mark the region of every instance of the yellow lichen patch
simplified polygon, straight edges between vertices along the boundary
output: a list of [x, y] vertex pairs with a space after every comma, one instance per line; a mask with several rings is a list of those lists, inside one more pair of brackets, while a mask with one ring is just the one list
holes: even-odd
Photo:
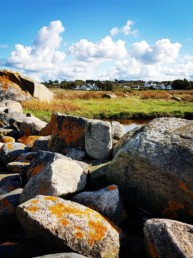
[[83, 232], [79, 231], [75, 233], [75, 237], [78, 239], [83, 239], [84, 237], [84, 236]]
[[48, 208], [52, 214], [53, 214], [59, 218], [61, 217], [63, 213], [72, 214], [80, 215], [82, 214], [83, 216], [83, 212], [78, 209], [75, 209], [77, 208], [67, 206], [62, 203], [58, 203], [52, 206], [49, 206]]
[[59, 221], [62, 226], [66, 227], [69, 223], [69, 221], [67, 219], [63, 218], [64, 219], [60, 219]]
[[58, 199], [54, 196], [46, 196], [45, 195], [44, 200], [47, 200], [50, 201], [48, 200], [52, 201], [56, 201]]
[[185, 183], [181, 182], [179, 182], [179, 188], [185, 191], [188, 190], [189, 190]]
[[34, 205], [34, 206], [27, 207], [26, 209], [31, 212], [34, 213], [38, 211], [40, 209], [38, 207]]
[[15, 142], [15, 139], [13, 137], [7, 136], [5, 136], [1, 138], [0, 141], [0, 142], [5, 143], [11, 143]]
[[113, 185], [110, 186], [106, 188], [110, 191], [112, 191], [117, 189], [117, 186]]
[[32, 204], [37, 204], [39, 201], [36, 199], [32, 200], [31, 201]]
[[40, 164], [35, 167], [28, 170], [28, 176], [29, 174], [31, 178], [32, 177], [39, 173], [45, 166], [45, 165], [46, 164], [42, 163]]
[[13, 143], [7, 143], [6, 146], [8, 150], [12, 150], [13, 148]]
[[89, 241], [88, 241], [91, 246], [97, 241], [99, 241], [103, 239], [105, 234], [107, 230], [107, 227], [102, 224], [101, 221], [98, 220], [98, 221], [89, 220], [88, 223], [88, 227], [92, 230], [89, 234]]
[[158, 258], [159, 256], [156, 249], [155, 245], [152, 243], [150, 243], [149, 246], [149, 250], [151, 258]]

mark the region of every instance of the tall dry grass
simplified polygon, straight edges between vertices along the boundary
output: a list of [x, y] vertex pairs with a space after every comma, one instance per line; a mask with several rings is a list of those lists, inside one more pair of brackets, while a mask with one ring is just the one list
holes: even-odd
[[24, 101], [21, 103], [23, 108], [34, 110], [42, 110], [52, 112], [61, 112], [61, 113], [66, 112], [68, 112], [66, 113], [75, 111], [80, 110], [79, 106], [76, 104], [72, 103], [72, 101], [66, 101], [59, 99], [54, 99], [53, 102], [49, 103], [50, 104], [42, 102], [41, 102], [37, 100], [33, 99], [32, 100]]
[[146, 99], [165, 99], [167, 100], [171, 98], [171, 96], [169, 92], [161, 91], [163, 92], [152, 91], [148, 91], [146, 92], [140, 93], [141, 97], [141, 99], [145, 100]]

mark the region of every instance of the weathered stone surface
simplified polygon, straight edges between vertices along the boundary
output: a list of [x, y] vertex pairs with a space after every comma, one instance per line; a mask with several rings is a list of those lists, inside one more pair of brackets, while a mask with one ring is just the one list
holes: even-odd
[[57, 153], [45, 151], [38, 151], [35, 156], [33, 161], [31, 165], [28, 169], [27, 172], [27, 176], [28, 180], [32, 177], [41, 172], [44, 168], [48, 166], [54, 161], [57, 159], [61, 159], [70, 160], [70, 158], [64, 156], [64, 155]]
[[126, 143], [127, 145], [127, 143], [134, 134], [135, 132], [139, 130], [139, 128], [134, 128], [133, 130], [129, 131], [123, 135], [123, 136], [113, 147], [113, 157], [117, 154], [118, 150], [122, 148], [122, 146], [123, 148]]
[[59, 253], [57, 254], [50, 254], [37, 257], [35, 258], [85, 258], [87, 257], [76, 253]]
[[47, 123], [35, 117], [26, 117], [26, 119], [25, 117], [21, 123], [20, 130], [20, 135], [23, 136], [23, 135], [27, 136], [34, 135], [38, 135], [41, 130], [41, 129], [45, 127]]
[[4, 144], [0, 150], [0, 162], [6, 164], [15, 160], [19, 154], [20, 155], [21, 153], [25, 153], [29, 150], [27, 146], [23, 144], [15, 142], [11, 142], [13, 143], [8, 143]]
[[112, 145], [111, 124], [108, 122], [97, 120], [90, 120], [86, 122], [85, 139], [85, 143], [86, 153], [92, 158], [102, 160], [110, 158], [112, 147]]
[[39, 242], [50, 248], [55, 249], [61, 252], [68, 247], [73, 251], [77, 252], [83, 255], [95, 258], [97, 257], [110, 258], [118, 258], [119, 252], [119, 232], [113, 227], [97, 212], [79, 204], [59, 198], [50, 196], [37, 196], [37, 197], [17, 207], [17, 217], [20, 222], [28, 234]]
[[37, 195], [41, 194], [46, 195], [61, 196], [66, 197], [78, 191], [83, 190], [86, 184], [87, 176], [82, 167], [75, 162], [71, 160], [57, 159], [57, 160], [53, 161], [49, 166], [45, 167], [42, 171], [31, 178], [25, 186], [22, 193], [20, 197], [20, 202], [22, 203], [28, 200], [33, 198]]
[[40, 137], [42, 136], [33, 135], [27, 136], [25, 135], [23, 136], [17, 140], [17, 141], [26, 145], [30, 147], [32, 147], [33, 146], [35, 141], [42, 138]]
[[9, 98], [14, 99], [18, 99], [22, 100], [30, 98], [30, 95], [40, 100], [40, 101], [50, 103], [53, 99], [53, 93], [49, 91], [49, 89], [42, 84], [34, 82], [29, 78], [25, 77], [20, 74], [16, 72], [6, 70], [2, 70], [1, 72], [0, 70], [0, 82], [4, 91], [7, 91], [11, 93], [8, 96]]
[[124, 126], [120, 124], [120, 123], [116, 121], [112, 121], [111, 124], [112, 138], [118, 140], [122, 138], [125, 133], [125, 131]]
[[109, 166], [107, 175], [109, 182], [117, 184], [124, 194], [125, 200], [129, 203], [139, 207], [151, 213], [168, 218], [177, 219], [187, 222], [193, 222], [193, 210], [192, 212], [193, 200], [192, 196], [193, 190], [193, 121], [189, 121], [184, 119], [170, 118], [160, 118], [152, 121], [135, 133], [132, 137], [118, 152]]
[[12, 133], [13, 131], [13, 129], [2, 127], [4, 128], [0, 128], [0, 137], [3, 137], [8, 135]]
[[18, 173], [24, 173], [27, 169], [29, 167], [30, 163], [28, 160], [23, 161], [25, 160], [21, 161], [19, 161], [11, 162], [6, 165], [7, 169], [8, 169], [13, 172]]
[[65, 156], [69, 157], [75, 160], [79, 160], [80, 161], [85, 159], [85, 156], [86, 154], [84, 150], [75, 148], [64, 148], [62, 152]]
[[97, 211], [101, 214], [106, 217], [112, 221], [117, 225], [123, 222], [127, 218], [127, 214], [121, 197], [118, 189], [116, 185], [111, 185], [107, 187], [93, 192], [83, 192], [78, 194], [74, 196], [71, 200], [86, 206]]
[[22, 184], [20, 180], [18, 175], [14, 175], [10, 174], [12, 175], [3, 175], [3, 179], [1, 174], [0, 187], [0, 195], [6, 194], [12, 191], [22, 187]]
[[50, 127], [52, 128], [51, 135], [51, 139], [49, 143], [49, 150], [53, 151], [60, 152], [66, 147], [84, 148], [85, 146], [85, 125], [87, 120], [85, 118], [73, 116], [69, 116], [57, 113], [54, 113], [52, 117], [50, 124], [47, 128], [43, 129], [40, 133], [40, 135], [44, 134], [43, 131], [45, 132], [45, 131], [50, 133]]
[[16, 220], [15, 212], [17, 207], [19, 204], [19, 196], [23, 190], [24, 189], [20, 188], [3, 195], [0, 195], [0, 225], [9, 224], [15, 222]]
[[20, 103], [16, 101], [12, 100], [3, 100], [5, 101], [1, 101], [0, 104], [0, 112], [8, 111], [9, 113], [12, 112], [16, 112], [23, 113], [23, 109]]
[[151, 219], [146, 222], [144, 227], [145, 241], [148, 255], [153, 258], [164, 257], [177, 257], [179, 258], [192, 257], [193, 251], [193, 226], [188, 224], [172, 220], [164, 219]]
[[40, 151], [38, 150], [48, 151], [48, 145], [51, 138], [51, 136], [38, 136], [41, 137], [37, 139], [34, 143], [32, 147], [32, 151]]

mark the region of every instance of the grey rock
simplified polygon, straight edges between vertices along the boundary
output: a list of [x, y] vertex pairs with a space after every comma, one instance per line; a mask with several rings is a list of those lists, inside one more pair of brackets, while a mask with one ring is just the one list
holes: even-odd
[[126, 143], [127, 145], [127, 143], [131, 138], [133, 136], [135, 132], [139, 130], [139, 128], [134, 128], [133, 130], [129, 131], [123, 135], [123, 136], [113, 147], [113, 157], [117, 154], [118, 150], [122, 148]]
[[80, 161], [85, 159], [85, 156], [86, 154], [84, 150], [75, 148], [64, 148], [62, 152], [62, 153], [68, 157], [69, 157], [75, 160], [79, 160]]
[[[57, 159], [61, 159], [70, 160], [70, 158], [66, 157], [63, 155], [58, 153], [46, 151], [40, 151], [36, 152], [35, 156], [33, 155], [34, 156], [33, 161], [27, 171], [27, 178], [28, 180], [32, 177], [40, 172], [45, 168], [49, 166], [51, 163]], [[23, 158], [25, 157], [23, 156], [22, 156]], [[26, 156], [25, 158], [27, 159]]]
[[116, 121], [112, 121], [111, 123], [112, 137], [113, 139], [118, 140], [122, 138], [125, 133], [125, 131], [124, 126], [120, 124], [120, 123]]
[[37, 196], [37, 198], [28, 201], [18, 206], [16, 213], [19, 221], [27, 233], [39, 243], [49, 248], [62, 252], [66, 251], [66, 247], [68, 247], [73, 251], [92, 258], [98, 257], [109, 258], [118, 258], [120, 245], [120, 233], [103, 217], [97, 212], [82, 205], [56, 197], [50, 196]]
[[0, 186], [0, 195], [3, 195], [8, 193], [12, 191], [22, 187], [22, 184], [19, 178], [19, 174], [3, 174], [5, 175], [1, 175]]
[[20, 188], [6, 194], [0, 195], [0, 225], [10, 224], [15, 222], [16, 220], [16, 214], [15, 214], [17, 206], [19, 205], [19, 197], [23, 189], [21, 188]]
[[41, 136], [40, 138], [35, 141], [33, 145], [32, 150], [33, 151], [35, 152], [40, 150], [44, 151], [48, 151], [48, 145], [51, 138], [51, 136]]
[[13, 142], [12, 143], [8, 143], [4, 144], [0, 150], [0, 161], [5, 164], [6, 164], [15, 160], [21, 153], [25, 153], [28, 152], [29, 148], [25, 145], [21, 143]]
[[172, 220], [164, 219], [149, 219], [145, 224], [144, 229], [145, 241], [147, 252], [150, 257], [177, 257], [179, 258], [192, 257], [193, 251], [193, 226], [188, 224]]
[[109, 166], [107, 174], [109, 182], [117, 184], [124, 195], [126, 201], [131, 204], [143, 209], [157, 216], [161, 216], [172, 219], [178, 219], [188, 223], [193, 221], [192, 211], [193, 201], [192, 197], [193, 181], [193, 121], [175, 118], [161, 118], [153, 120], [135, 133], [132, 137], [118, 152]]
[[42, 128], [44, 128], [47, 124], [47, 123], [35, 117], [25, 117], [21, 123], [20, 130], [20, 136], [27, 135], [25, 136], [34, 135], [38, 135]]
[[108, 159], [109, 159], [111, 154], [112, 148], [112, 139], [111, 128], [111, 124], [108, 122], [97, 120], [88, 120], [86, 124], [85, 139], [85, 143], [86, 153], [92, 158], [101, 160]]
[[113, 222], [118, 225], [125, 221], [127, 217], [127, 215], [122, 198], [116, 185], [111, 185], [107, 187], [93, 192], [82, 192], [74, 196], [71, 200], [75, 202], [79, 203], [97, 211], [104, 216], [109, 219]]
[[117, 98], [117, 95], [115, 94], [105, 94], [101, 97], [111, 99]]
[[81, 190], [86, 186], [87, 176], [82, 167], [72, 160], [57, 159], [50, 164], [50, 165], [46, 167], [40, 172], [31, 178], [25, 186], [22, 193], [20, 197], [20, 203], [24, 202], [35, 197], [35, 196], [40, 194], [45, 195], [49, 195], [67, 197]]
[[4, 100], [0, 102], [0, 112], [5, 112], [3, 111], [8, 110], [10, 114], [11, 111], [12, 112], [16, 112], [23, 113], [23, 109], [20, 103], [16, 101], [12, 100]]

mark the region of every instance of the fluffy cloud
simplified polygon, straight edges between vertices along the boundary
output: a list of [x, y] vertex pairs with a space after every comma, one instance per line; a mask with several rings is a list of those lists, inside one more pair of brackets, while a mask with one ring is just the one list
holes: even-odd
[[[112, 79], [110, 80], [118, 79], [133, 80], [137, 79], [152, 80], [172, 80], [178, 78], [182, 78], [193, 79], [193, 56], [180, 56], [180, 51], [181, 45], [177, 42], [173, 43], [168, 39], [161, 39], [155, 42], [152, 46], [146, 41], [135, 42], [130, 47], [126, 48], [126, 42], [120, 39], [115, 41], [110, 36], [106, 36], [97, 42], [92, 42], [86, 39], [82, 39], [70, 46], [65, 52], [60, 50], [63, 40], [61, 35], [65, 29], [60, 21], [52, 21], [47, 27], [43, 27], [38, 33], [31, 46], [25, 46], [21, 44], [17, 44], [14, 51], [11, 53], [10, 57], [5, 60], [0, 60], [0, 65], [4, 67], [10, 67], [38, 81], [45, 81], [51, 79], [65, 80], [84, 79]], [[111, 30], [111, 35], [115, 35], [122, 32], [126, 35], [135, 35], [137, 31], [131, 29], [134, 23], [128, 20], [126, 25], [120, 28], [116, 27]], [[0, 44], [0, 49], [4, 46]]]
[[107, 36], [106, 37], [101, 40], [101, 41], [97, 43], [93, 43], [85, 39], [83, 39], [76, 43], [71, 46], [69, 50], [69, 53], [74, 55], [78, 60], [86, 61], [95, 59], [96, 61], [100, 59], [102, 60], [107, 59], [121, 59], [126, 57], [127, 55], [127, 51], [125, 47], [125, 42], [121, 40], [114, 42], [111, 37]]
[[17, 69], [22, 69], [30, 71], [37, 71], [45, 72], [50, 69], [51, 69], [55, 66], [59, 66], [64, 61], [65, 55], [64, 53], [57, 50], [62, 42], [62, 38], [60, 34], [65, 30], [60, 21], [52, 21], [48, 27], [43, 27], [38, 33], [36, 38], [31, 46], [24, 46], [20, 44], [16, 44], [15, 49], [11, 54], [10, 58], [7, 59], [4, 66], [13, 67]]
[[110, 31], [111, 36], [114, 36], [120, 33], [122, 33], [126, 35], [128, 35], [137, 36], [139, 32], [137, 29], [132, 30], [132, 25], [133, 27], [134, 23], [132, 20], [128, 20], [126, 24], [127, 25], [123, 25], [125, 26], [119, 28], [117, 27], [112, 28]]
[[155, 45], [150, 45], [145, 41], [138, 42], [134, 43], [131, 47], [131, 55], [142, 62], [143, 63], [147, 64], [160, 63], [164, 63], [173, 62], [177, 59], [181, 45], [181, 44], [177, 42], [175, 43], [171, 43], [169, 39], [161, 39], [156, 42]]

